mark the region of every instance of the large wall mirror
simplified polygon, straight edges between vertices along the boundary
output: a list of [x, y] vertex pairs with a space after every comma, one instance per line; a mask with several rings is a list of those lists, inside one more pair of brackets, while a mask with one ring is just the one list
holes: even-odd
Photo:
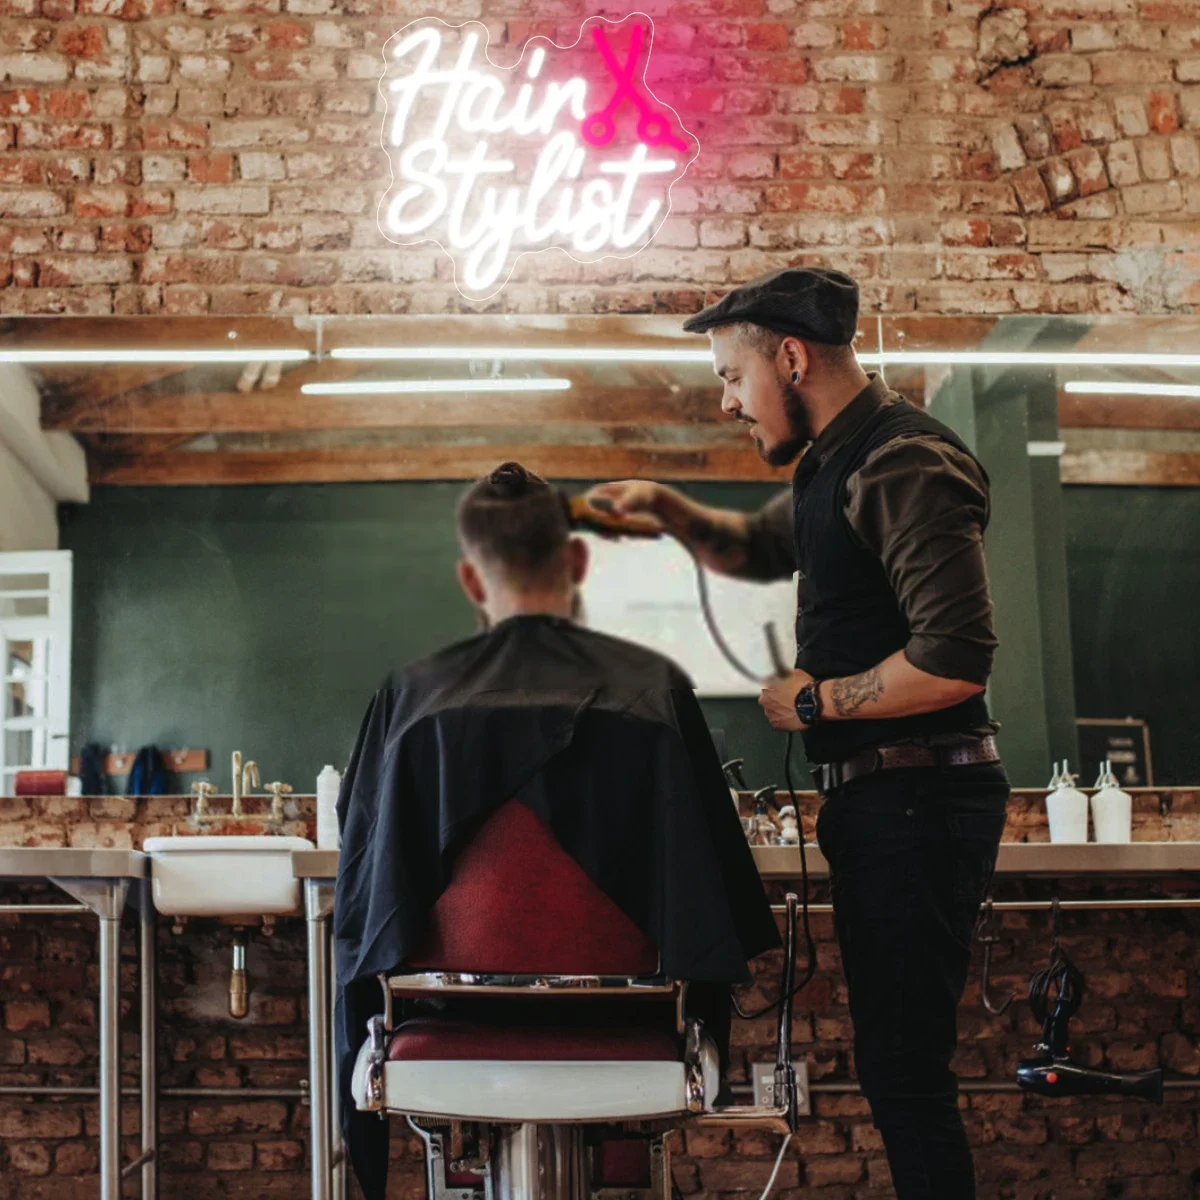
[[[235, 747], [250, 748], [265, 770], [305, 791], [324, 762], [343, 762], [367, 696], [391, 668], [472, 631], [475, 617], [455, 583], [454, 503], [465, 482], [513, 458], [574, 490], [607, 478], [649, 477], [668, 481], [713, 503], [752, 510], [788, 484], [789, 471], [765, 467], [740, 427], [721, 412], [705, 340], [680, 334], [678, 317], [381, 317], [10, 319], [0, 329], [0, 551], [56, 545], [72, 555], [70, 744], [208, 746], [217, 764]], [[858, 353], [894, 387], [948, 422], [977, 452], [992, 478], [994, 512], [986, 543], [1002, 648], [989, 695], [1014, 783], [1044, 787], [1056, 759], [1088, 767], [1101, 746], [1116, 757], [1126, 783], [1189, 784], [1200, 778], [1200, 738], [1191, 705], [1200, 653], [1194, 602], [1200, 591], [1200, 321], [1194, 318], [1076, 317], [868, 318], [859, 327]], [[764, 725], [753, 697], [713, 666], [690, 579], [664, 558], [606, 545], [589, 604], [599, 622], [620, 622], [622, 594], [641, 587], [660, 610], [638, 628], [651, 638], [679, 623], [678, 654], [696, 675], [710, 722], [761, 784], [780, 776], [781, 740]], [[747, 657], [766, 665], [761, 625], [787, 622], [788, 588], [755, 598], [714, 593], [717, 615]]]

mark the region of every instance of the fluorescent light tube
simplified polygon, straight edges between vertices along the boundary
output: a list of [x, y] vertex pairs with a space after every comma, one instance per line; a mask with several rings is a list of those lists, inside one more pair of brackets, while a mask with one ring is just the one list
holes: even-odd
[[63, 349], [5, 349], [0, 349], [0, 362], [50, 366], [86, 364], [104, 365], [117, 364], [207, 364], [261, 362], [296, 362], [310, 359], [310, 352], [300, 348], [234, 348], [215, 350], [159, 349], [124, 349], [120, 348], [79, 350]]
[[501, 347], [491, 346], [469, 347], [337, 347], [330, 352], [332, 358], [377, 361], [514, 361], [593, 362], [694, 363], [711, 364], [712, 354], [709, 348], [683, 349], [659, 349], [628, 347]]
[[1165, 396], [1195, 398], [1200, 399], [1200, 385], [1128, 382], [1068, 381], [1064, 386], [1065, 392], [1073, 394]]
[[[523, 347], [473, 346], [336, 347], [330, 353], [332, 358], [374, 361], [517, 361], [658, 363], [663, 364], [712, 363], [709, 348], [683, 349], [632, 347]], [[1096, 353], [1058, 351], [916, 350], [906, 351], [861, 352], [858, 357], [862, 365], [877, 366], [907, 364], [989, 366], [1081, 366], [1200, 367], [1200, 354]]]
[[334, 396], [363, 395], [459, 393], [464, 392], [540, 392], [568, 390], [571, 386], [570, 380], [558, 378], [541, 378], [515, 379], [489, 378], [485, 379], [421, 379], [354, 381], [304, 384], [301, 389], [303, 394]]

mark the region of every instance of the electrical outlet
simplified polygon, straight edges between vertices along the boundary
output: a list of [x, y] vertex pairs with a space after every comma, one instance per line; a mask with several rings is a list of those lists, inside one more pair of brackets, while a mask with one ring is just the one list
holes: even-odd
[[[769, 1107], [775, 1105], [774, 1092], [774, 1082], [775, 1062], [756, 1062], [751, 1065], [754, 1105]], [[797, 1088], [797, 1107], [799, 1115], [811, 1115], [811, 1109], [806, 1060], [800, 1059], [793, 1062]]]

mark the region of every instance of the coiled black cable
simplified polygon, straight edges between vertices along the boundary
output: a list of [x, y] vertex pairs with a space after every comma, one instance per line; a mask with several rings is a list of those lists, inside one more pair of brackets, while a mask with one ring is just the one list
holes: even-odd
[[1043, 1047], [1055, 1057], [1064, 1057], [1067, 1051], [1068, 1023], [1081, 1006], [1085, 990], [1085, 978], [1058, 942], [1056, 934], [1048, 966], [1031, 978], [1028, 999], [1033, 1016], [1043, 1025]]
[[[741, 1019], [752, 1020], [768, 1015], [784, 1002], [789, 1003], [814, 978], [817, 967], [817, 951], [810, 924], [809, 901], [809, 881], [804, 833], [800, 819], [800, 811], [791, 773], [791, 757], [793, 734], [789, 732], [786, 739], [784, 757], [784, 774], [790, 798], [800, 827], [799, 846], [801, 865], [801, 922], [806, 946], [807, 962], [804, 974], [786, 997], [781, 996], [758, 1011], [748, 1012], [742, 1009], [737, 997], [733, 997], [733, 1008]], [[712, 609], [705, 570], [697, 555], [687, 546], [696, 567], [698, 593], [704, 618], [712, 640], [732, 667], [751, 682], [765, 685], [771, 678], [755, 673], [736, 656], [725, 640], [719, 629]]]

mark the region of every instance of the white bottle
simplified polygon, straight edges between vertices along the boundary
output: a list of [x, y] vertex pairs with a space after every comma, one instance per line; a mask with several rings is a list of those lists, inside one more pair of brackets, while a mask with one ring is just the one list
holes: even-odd
[[336, 808], [341, 782], [341, 775], [333, 766], [326, 764], [318, 776], [316, 784], [317, 834], [316, 840], [318, 849], [340, 849], [340, 840]]
[[1049, 821], [1051, 843], [1086, 843], [1088, 839], [1088, 801], [1085, 795], [1074, 787], [1075, 779], [1068, 771], [1068, 763], [1064, 759], [1060, 771], [1057, 764], [1050, 786], [1054, 789], [1048, 794], [1046, 803]]
[[1117, 780], [1111, 769], [1111, 761], [1105, 760], [1095, 787], [1099, 789], [1091, 801], [1095, 838], [1096, 843], [1122, 844], [1131, 842], [1132, 797], [1119, 788]]
[[800, 836], [798, 819], [795, 808], [790, 804], [782, 807], [779, 811], [780, 821], [779, 845], [799, 845]]

